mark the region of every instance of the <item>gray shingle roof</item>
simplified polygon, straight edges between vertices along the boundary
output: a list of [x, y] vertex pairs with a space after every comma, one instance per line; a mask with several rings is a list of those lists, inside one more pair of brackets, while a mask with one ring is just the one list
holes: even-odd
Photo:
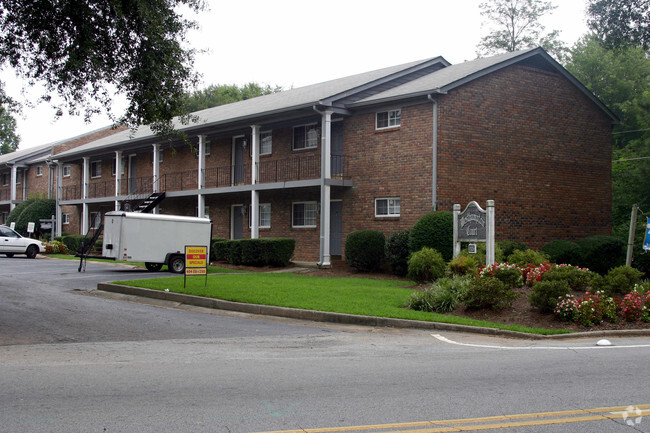
[[18, 150], [14, 152], [2, 155], [0, 155], [0, 164], [11, 163], [19, 163], [27, 161], [38, 157], [49, 152], [51, 148], [51, 144], [46, 144], [44, 145], [37, 146], [22, 150]]

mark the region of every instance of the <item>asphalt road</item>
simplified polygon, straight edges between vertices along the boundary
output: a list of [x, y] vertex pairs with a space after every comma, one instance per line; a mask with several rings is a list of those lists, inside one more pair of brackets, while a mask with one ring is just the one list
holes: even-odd
[[317, 324], [211, 311], [92, 292], [96, 282], [152, 276], [113, 265], [89, 264], [85, 274], [76, 273], [76, 262], [0, 258], [0, 432], [240, 432], [317, 429], [331, 431], [426, 432], [474, 429], [513, 432], [650, 432], [650, 395], [646, 370], [650, 357], [650, 338], [611, 338], [614, 347], [597, 347], [595, 338], [548, 342], [517, 340], [449, 332], [438, 335], [426, 331], [366, 328]]

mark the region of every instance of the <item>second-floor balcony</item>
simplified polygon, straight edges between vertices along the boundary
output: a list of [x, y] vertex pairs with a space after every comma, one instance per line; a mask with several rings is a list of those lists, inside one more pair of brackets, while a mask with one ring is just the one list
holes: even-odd
[[[296, 181], [320, 179], [321, 167], [321, 159], [319, 154], [281, 159], [261, 161], [257, 166], [258, 183], [280, 183]], [[209, 168], [203, 169], [204, 189], [221, 188], [252, 184], [252, 172], [250, 163]], [[182, 172], [166, 173], [159, 176], [157, 190], [166, 192], [189, 191], [198, 189], [198, 170], [187, 170]], [[148, 194], [154, 190], [153, 180], [151, 176], [124, 179], [121, 183], [121, 196]], [[109, 181], [96, 181], [88, 184], [88, 198], [98, 198], [115, 197], [115, 180]], [[332, 178], [339, 179], [349, 179], [347, 165], [344, 156], [332, 156], [331, 167]], [[62, 201], [79, 200], [83, 197], [81, 185], [62, 186]]]

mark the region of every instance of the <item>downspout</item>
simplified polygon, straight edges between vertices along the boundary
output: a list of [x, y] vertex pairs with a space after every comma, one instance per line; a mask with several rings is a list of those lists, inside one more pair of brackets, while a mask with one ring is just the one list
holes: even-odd
[[428, 94], [427, 97], [433, 104], [432, 109], [432, 210], [437, 212], [437, 203], [438, 165], [437, 149], [438, 145], [438, 101], [432, 94]]
[[312, 106], [313, 110], [321, 115], [321, 164], [320, 187], [321, 196], [320, 199], [320, 226], [319, 259], [318, 266], [327, 268], [331, 266], [330, 245], [330, 209], [331, 195], [330, 186], [326, 183], [326, 179], [331, 179], [331, 121], [332, 111], [320, 111], [316, 106]]

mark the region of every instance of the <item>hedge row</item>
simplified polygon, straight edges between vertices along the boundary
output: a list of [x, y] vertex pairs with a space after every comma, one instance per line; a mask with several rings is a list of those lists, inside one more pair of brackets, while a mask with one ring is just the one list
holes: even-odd
[[212, 245], [212, 252], [211, 257], [218, 261], [225, 261], [234, 265], [259, 266], [274, 266], [281, 267], [289, 265], [295, 249], [295, 239], [283, 238], [262, 238], [260, 239], [242, 239], [236, 240], [216, 239]]

